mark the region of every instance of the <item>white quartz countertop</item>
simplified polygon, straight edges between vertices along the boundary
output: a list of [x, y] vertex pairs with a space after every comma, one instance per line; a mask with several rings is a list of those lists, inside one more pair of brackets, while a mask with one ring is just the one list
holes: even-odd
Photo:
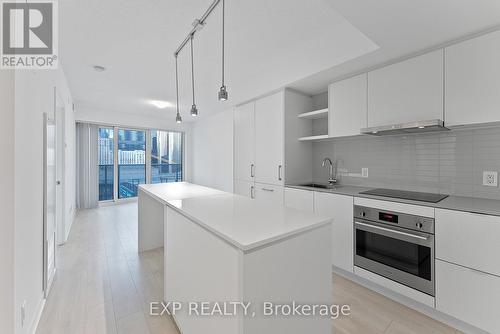
[[169, 201], [210, 195], [225, 194], [225, 192], [210, 188], [186, 182], [177, 182], [175, 183], [145, 184], [139, 185], [139, 189], [145, 192], [154, 197], [165, 204]]
[[233, 194], [223, 194], [169, 201], [168, 205], [193, 221], [201, 225], [242, 250], [247, 251], [315, 228], [332, 222], [330, 218], [307, 212], [279, 206], [266, 204], [246, 197]]
[[278, 205], [272, 205], [242, 196], [184, 182], [183, 183], [169, 184], [144, 185], [140, 186], [142, 190], [163, 202], [169, 207], [236, 247], [244, 251], [249, 251], [255, 248], [265, 246], [269, 244], [331, 223], [331, 218]]

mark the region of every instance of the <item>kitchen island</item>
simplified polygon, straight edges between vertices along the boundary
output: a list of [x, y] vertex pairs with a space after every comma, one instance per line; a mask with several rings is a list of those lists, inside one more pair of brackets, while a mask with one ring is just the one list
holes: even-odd
[[[163, 206], [165, 264], [164, 301], [179, 303], [183, 307], [175, 312], [174, 318], [182, 334], [212, 333], [231, 334], [311, 333], [324, 334], [331, 333], [331, 317], [316, 313], [311, 315], [287, 315], [287, 309], [293, 303], [314, 306], [332, 305], [331, 258], [331, 219], [314, 214], [259, 202], [248, 198], [203, 187], [196, 192], [197, 185], [184, 183], [175, 185], [165, 184], [153, 190], [148, 186], [140, 186], [139, 208], [142, 201], [156, 201]], [[205, 314], [202, 305], [208, 305], [206, 311], [233, 305], [248, 305], [247, 313], [241, 307], [234, 312]], [[158, 226], [157, 222], [150, 221], [144, 226]], [[185, 195], [172, 198], [174, 192]], [[150, 216], [158, 218], [160, 214]], [[139, 227], [143, 222], [139, 219]]]

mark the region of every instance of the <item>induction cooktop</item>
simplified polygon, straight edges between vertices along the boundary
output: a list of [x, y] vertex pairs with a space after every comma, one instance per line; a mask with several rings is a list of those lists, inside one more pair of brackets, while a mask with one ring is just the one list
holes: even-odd
[[360, 192], [360, 194], [372, 195], [377, 196], [385, 197], [402, 199], [418, 201], [432, 203], [437, 203], [444, 199], [450, 195], [443, 194], [429, 193], [408, 191], [391, 189], [377, 188], [366, 191]]

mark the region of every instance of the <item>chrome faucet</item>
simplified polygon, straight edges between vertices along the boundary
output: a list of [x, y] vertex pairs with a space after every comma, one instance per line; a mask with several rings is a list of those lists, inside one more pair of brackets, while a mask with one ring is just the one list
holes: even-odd
[[325, 167], [327, 162], [329, 163], [329, 177], [328, 181], [329, 185], [333, 186], [333, 185], [337, 184], [338, 181], [336, 177], [336, 171], [334, 176], [334, 170], [333, 172], [334, 165], [331, 160], [331, 159], [327, 157], [323, 159], [322, 163], [322, 167]]

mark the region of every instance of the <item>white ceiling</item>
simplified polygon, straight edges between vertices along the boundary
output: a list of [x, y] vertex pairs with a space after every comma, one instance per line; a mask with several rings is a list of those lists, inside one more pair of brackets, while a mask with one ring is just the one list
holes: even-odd
[[[202, 116], [213, 113], [283, 86], [290, 86], [312, 94], [325, 91], [327, 84], [336, 78], [478, 31], [500, 24], [500, 1], [496, 0], [274, 0], [226, 0], [227, 25], [226, 60], [226, 79], [230, 100], [223, 103], [216, 100], [220, 79], [220, 9], [216, 9], [195, 39], [195, 69], [198, 107]], [[77, 107], [175, 118], [175, 108], [159, 109], [148, 104], [148, 100], [166, 100], [175, 103], [174, 51], [190, 29], [192, 20], [201, 16], [212, 0], [86, 0], [60, 0], [61, 58]], [[181, 111], [185, 120], [193, 120], [189, 115], [191, 95], [189, 52], [187, 47], [179, 56], [180, 92]], [[108, 68], [105, 72], [97, 73], [91, 67], [97, 64]]]
[[327, 0], [330, 5], [379, 46], [379, 49], [371, 53], [327, 70], [320, 73], [316, 73], [294, 83], [289, 84], [289, 86], [311, 94], [315, 94], [325, 91], [328, 84], [337, 79], [404, 57], [427, 50], [464, 37], [492, 29], [500, 29], [500, 1], [496, 0], [350, 0]]
[[[212, 0], [104, 0], [63, 0], [61, 4], [61, 60], [78, 107], [156, 115], [164, 114], [171, 118], [175, 117], [174, 107], [162, 111], [148, 104], [147, 100], [166, 100], [175, 103], [174, 51], [190, 30], [193, 20], [201, 16]], [[219, 6], [209, 18], [205, 27], [195, 36], [195, 67], [197, 96], [197, 104], [202, 115], [220, 111], [232, 105], [268, 92], [309, 75], [375, 50], [377, 46], [368, 39], [341, 16], [325, 0], [227, 0], [226, 82], [228, 87], [230, 100], [224, 103], [217, 101], [217, 93], [221, 84], [221, 17]], [[185, 120], [190, 120], [189, 111], [191, 103], [190, 62], [188, 46], [179, 54], [180, 100], [181, 110]], [[106, 67], [107, 71], [98, 74], [91, 68], [94, 63]]]

